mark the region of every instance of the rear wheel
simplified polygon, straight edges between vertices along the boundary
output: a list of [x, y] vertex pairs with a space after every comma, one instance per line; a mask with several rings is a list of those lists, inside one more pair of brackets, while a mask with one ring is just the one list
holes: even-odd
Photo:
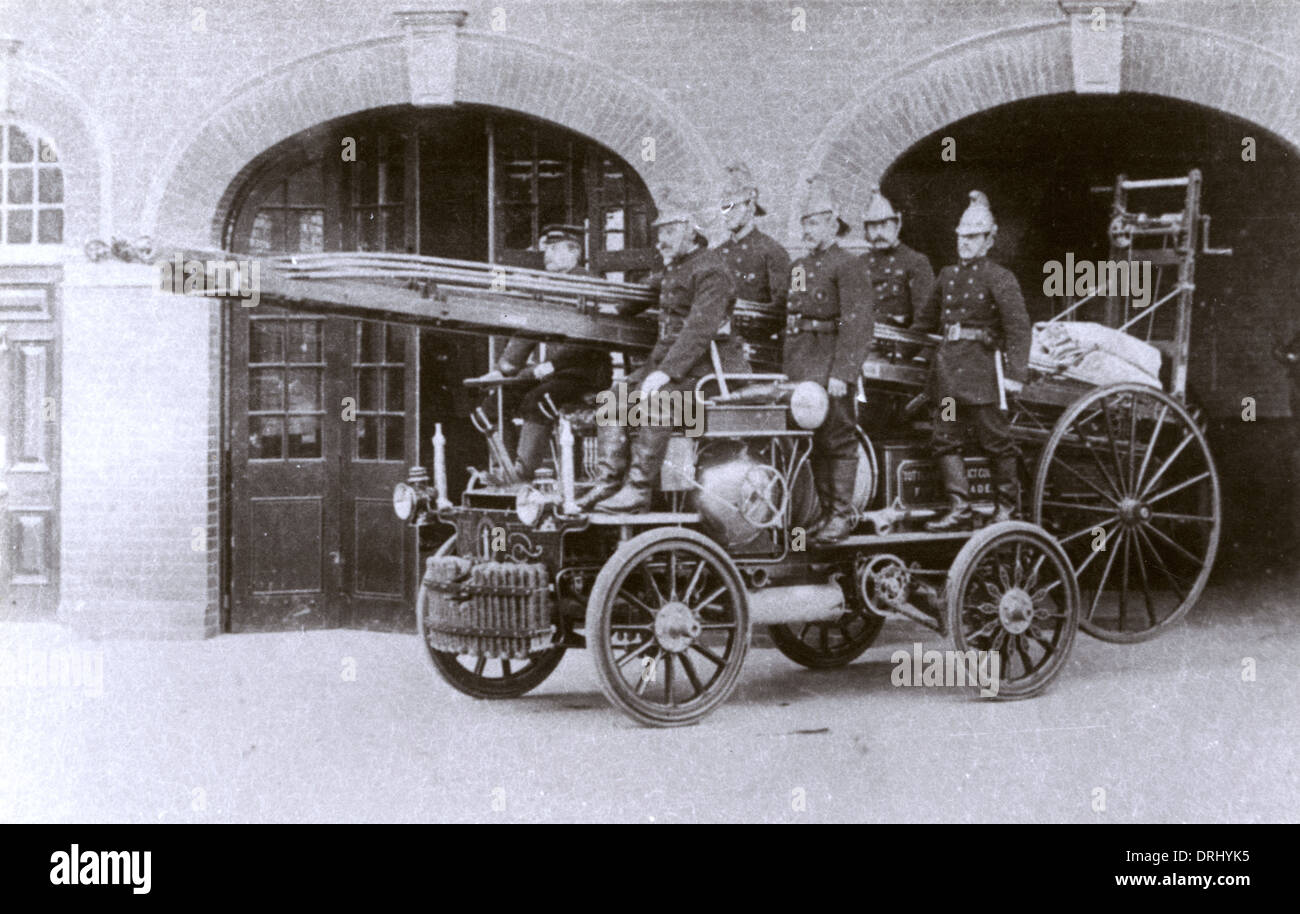
[[1221, 526], [1220, 490], [1217, 472], [1201, 428], [1181, 402], [1159, 390], [1139, 384], [1121, 384], [1093, 391], [1076, 402], [1061, 416], [1040, 457], [1034, 485], [1034, 518], [1060, 541], [1075, 568], [1084, 604], [1083, 629], [1095, 637], [1115, 643], [1148, 640], [1183, 618], [1202, 593], [1216, 556]]
[[[520, 697], [538, 686], [556, 669], [567, 649], [562, 645], [554, 646], [523, 659], [495, 658], [437, 650], [431, 646], [427, 633], [428, 614], [431, 610], [429, 593], [422, 581], [417, 600], [417, 630], [430, 662], [445, 681], [460, 692], [481, 699], [506, 699]], [[435, 555], [441, 557], [453, 553], [455, 541], [454, 535], [439, 547]]]

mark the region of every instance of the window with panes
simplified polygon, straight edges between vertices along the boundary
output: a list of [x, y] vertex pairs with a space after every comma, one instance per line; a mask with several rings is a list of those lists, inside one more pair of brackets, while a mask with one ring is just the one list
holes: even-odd
[[509, 251], [521, 251], [535, 248], [542, 230], [550, 224], [582, 224], [587, 220], [584, 172], [586, 145], [556, 131], [525, 122], [494, 118], [488, 124], [493, 136], [497, 182], [498, 248]]
[[322, 335], [324, 319], [292, 313], [263, 304], [249, 314], [248, 379], [249, 454], [252, 460], [316, 460], [322, 457], [323, 382], [325, 369]]
[[64, 188], [63, 175], [54, 144], [46, 138], [34, 136], [18, 126], [10, 124], [0, 128], [0, 244], [14, 245], [37, 244], [61, 244], [63, 240], [64, 218]]

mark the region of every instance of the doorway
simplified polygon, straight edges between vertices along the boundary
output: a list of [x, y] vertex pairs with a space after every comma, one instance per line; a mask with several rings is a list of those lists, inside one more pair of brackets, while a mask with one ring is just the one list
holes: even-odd
[[391, 507], [391, 488], [404, 478], [417, 450], [416, 423], [407, 419], [407, 409], [418, 411], [418, 348], [415, 329], [395, 324], [315, 315], [260, 305], [254, 312], [232, 303], [230, 310], [231, 370], [230, 429], [231, 631], [345, 627], [393, 629], [407, 627], [416, 560], [414, 531], [395, 522]]
[[[434, 424], [443, 424], [452, 499], [458, 498], [468, 478], [467, 466], [484, 466], [485, 444], [468, 419], [477, 401], [460, 382], [489, 368], [489, 337], [416, 328], [231, 302], [227, 312], [227, 499], [224, 508], [230, 550], [224, 561], [230, 597], [227, 626], [233, 631], [338, 627], [410, 629], [419, 567], [415, 533], [398, 522], [391, 510], [391, 489], [416, 463], [428, 467]], [[386, 251], [473, 261], [542, 267], [537, 238], [552, 223], [586, 225], [586, 257], [592, 270], [622, 279], [639, 278], [657, 259], [650, 242], [651, 198], [635, 170], [608, 150], [567, 129], [512, 113], [460, 106], [443, 109], [388, 108], [318, 125], [270, 148], [248, 165], [233, 189], [222, 242], [226, 250], [245, 256], [342, 251]]]

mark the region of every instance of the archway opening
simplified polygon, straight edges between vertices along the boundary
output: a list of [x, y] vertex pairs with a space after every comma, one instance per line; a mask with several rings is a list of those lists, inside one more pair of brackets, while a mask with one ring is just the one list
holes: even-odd
[[596, 273], [645, 269], [654, 262], [648, 231], [650, 197], [636, 170], [610, 150], [566, 128], [520, 114], [473, 106], [424, 109], [400, 105], [322, 123], [276, 144], [250, 162], [233, 182], [222, 233], [223, 248], [244, 253], [343, 251], [390, 251], [541, 267], [536, 241], [547, 224], [564, 223], [586, 227], [586, 258]]
[[[226, 559], [231, 597], [230, 628], [237, 630], [343, 626], [409, 629], [420, 561], [449, 531], [437, 524], [422, 528], [422, 543], [392, 517], [391, 490], [413, 465], [431, 466], [433, 429], [442, 426], [452, 498], [459, 498], [472, 468], [487, 469], [487, 445], [470, 417], [485, 399], [461, 383], [488, 370], [495, 354], [486, 336], [320, 314], [267, 304], [247, 310], [233, 303], [226, 312], [228, 362], [226, 408], [230, 458], [224, 499], [233, 548]], [[582, 226], [585, 261], [593, 271], [621, 279], [638, 279], [656, 258], [650, 240], [651, 197], [634, 169], [610, 150], [568, 129], [519, 114], [472, 106], [425, 109], [399, 105], [315, 125], [269, 149], [244, 168], [226, 195], [222, 240], [225, 249], [249, 256], [342, 251], [382, 251], [541, 268], [540, 237], [549, 224]], [[509, 443], [513, 410], [509, 403], [491, 412]]]
[[[973, 188], [988, 194], [1000, 228], [992, 257], [1016, 272], [1034, 320], [1049, 318], [1063, 303], [1044, 293], [1045, 265], [1073, 253], [1076, 262], [1106, 259], [1110, 193], [1092, 190], [1112, 184], [1119, 173], [1133, 179], [1180, 176], [1197, 167], [1203, 174], [1202, 212], [1212, 217], [1210, 244], [1234, 249], [1231, 256], [1198, 256], [1188, 371], [1188, 399], [1203, 410], [1223, 485], [1225, 527], [1219, 570], [1267, 567], [1292, 560], [1300, 548], [1288, 382], [1270, 351], [1300, 329], [1300, 311], [1292, 304], [1300, 267], [1292, 253], [1300, 248], [1300, 160], [1292, 147], [1261, 127], [1213, 109], [1163, 97], [1125, 93], [1118, 96], [1051, 95], [1002, 105], [950, 124], [914, 144], [888, 167], [882, 182], [884, 192], [905, 215], [903, 239], [929, 256], [936, 268], [955, 259], [953, 230]], [[1182, 209], [1178, 190], [1166, 202], [1157, 197], [1141, 207], [1152, 214]], [[956, 159], [943, 159], [946, 137]], [[1242, 417], [1253, 401], [1254, 422]], [[1253, 144], [1253, 161], [1242, 155]]]

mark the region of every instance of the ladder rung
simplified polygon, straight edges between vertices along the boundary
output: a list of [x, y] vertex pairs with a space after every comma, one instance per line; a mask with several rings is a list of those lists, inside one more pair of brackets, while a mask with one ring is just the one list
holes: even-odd
[[1170, 249], [1157, 248], [1145, 249], [1130, 248], [1128, 259], [1135, 263], [1143, 261], [1150, 261], [1154, 267], [1173, 266], [1181, 264], [1185, 259], [1185, 255], [1176, 250]]
[[1125, 181], [1121, 184], [1124, 189], [1136, 189], [1170, 187], [1182, 187], [1188, 184], [1188, 177], [1182, 177], [1178, 178], [1152, 179]]

